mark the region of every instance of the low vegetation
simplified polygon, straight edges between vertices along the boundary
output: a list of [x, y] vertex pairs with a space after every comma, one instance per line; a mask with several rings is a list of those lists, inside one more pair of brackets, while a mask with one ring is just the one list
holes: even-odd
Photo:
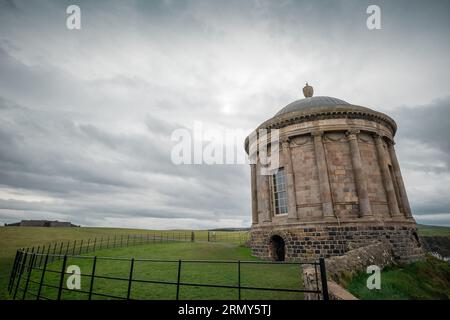
[[381, 272], [381, 289], [377, 290], [376, 289], [370, 290], [366, 287], [367, 274], [361, 273], [353, 277], [347, 286], [348, 290], [357, 297], [365, 300], [369, 299], [400, 300], [425, 300], [450, 299], [450, 263], [438, 259], [428, 254], [426, 260], [414, 263], [404, 266], [392, 266], [387, 268]]

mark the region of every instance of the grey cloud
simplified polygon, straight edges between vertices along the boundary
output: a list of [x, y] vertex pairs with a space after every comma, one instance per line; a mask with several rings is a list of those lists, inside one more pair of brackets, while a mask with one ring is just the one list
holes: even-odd
[[399, 139], [409, 139], [418, 141], [437, 149], [441, 152], [443, 159], [447, 164], [447, 171], [450, 167], [450, 97], [446, 97], [435, 100], [426, 105], [407, 107], [399, 107], [393, 115], [399, 119], [399, 130], [398, 135]]
[[[190, 128], [194, 120], [231, 129], [252, 130], [284, 106], [302, 96], [300, 89], [306, 80], [314, 85], [317, 95], [335, 96], [356, 104], [366, 105], [391, 115], [398, 121], [397, 149], [411, 201], [417, 214], [444, 213], [450, 211], [449, 194], [444, 184], [449, 182], [448, 97], [428, 103], [435, 98], [448, 96], [450, 46], [448, 40], [450, 24], [446, 15], [450, 4], [446, 1], [435, 1], [429, 5], [418, 1], [381, 1], [383, 31], [369, 31], [365, 26], [366, 9], [370, 1], [202, 1], [79, 1], [82, 11], [82, 31], [70, 32], [64, 26], [65, 8], [71, 1], [0, 1], [0, 179], [0, 220], [11, 222], [16, 217], [63, 217], [87, 225], [168, 226], [203, 227], [224, 225], [248, 226], [250, 222], [250, 193], [249, 168], [244, 165], [173, 165], [170, 160], [171, 134], [176, 128]], [[448, 218], [444, 215], [437, 220], [441, 223]]]

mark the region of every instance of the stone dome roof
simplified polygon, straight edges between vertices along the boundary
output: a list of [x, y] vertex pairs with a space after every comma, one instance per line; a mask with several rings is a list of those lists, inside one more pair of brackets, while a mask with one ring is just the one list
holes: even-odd
[[[396, 132], [397, 126], [395, 122], [392, 118], [385, 114], [366, 107], [351, 104], [343, 100], [337, 98], [326, 96], [313, 96], [314, 89], [307, 84], [303, 89], [304, 99], [297, 100], [289, 104], [277, 112], [275, 115], [258, 126], [256, 130], [263, 129], [279, 129], [294, 124], [309, 122], [316, 120], [341, 118], [352, 119], [363, 119], [372, 121], [383, 124], [390, 128], [393, 136]], [[245, 143], [245, 148], [248, 153], [248, 141], [249, 137], [247, 137]]]
[[332, 97], [324, 96], [318, 96], [314, 97], [310, 97], [298, 100], [291, 103], [286, 106], [277, 112], [275, 116], [278, 116], [286, 113], [298, 111], [304, 112], [316, 110], [318, 111], [321, 110], [329, 109], [329, 107], [342, 106], [350, 106], [350, 104], [343, 100]]
[[313, 88], [307, 84], [303, 89], [305, 98], [297, 100], [289, 104], [280, 110], [271, 118], [261, 124], [258, 128], [279, 128], [295, 122], [295, 123], [313, 120], [315, 118], [337, 118], [341, 117], [348, 118], [369, 118], [376, 121], [385, 123], [392, 128], [393, 134], [395, 134], [397, 127], [395, 121], [384, 113], [378, 112], [370, 108], [365, 107], [352, 104], [337, 98], [326, 96], [313, 96]]

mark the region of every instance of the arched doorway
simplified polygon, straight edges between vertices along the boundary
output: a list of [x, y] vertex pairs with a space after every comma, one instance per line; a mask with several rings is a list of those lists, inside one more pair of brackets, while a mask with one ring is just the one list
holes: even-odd
[[285, 259], [285, 243], [282, 237], [281, 237], [277, 235], [273, 235], [270, 239], [269, 246], [269, 254], [272, 260], [277, 261], [284, 261]]

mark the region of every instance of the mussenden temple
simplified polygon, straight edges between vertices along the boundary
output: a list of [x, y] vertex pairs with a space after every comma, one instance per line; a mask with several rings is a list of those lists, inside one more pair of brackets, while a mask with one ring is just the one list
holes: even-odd
[[[255, 160], [251, 167], [252, 222], [251, 235], [252, 252], [255, 256], [278, 261], [304, 259], [313, 259], [341, 255], [352, 249], [381, 241], [390, 244], [396, 261], [411, 262], [422, 258], [423, 254], [402, 177], [394, 146], [394, 138], [397, 128], [395, 121], [387, 115], [362, 106], [357, 106], [336, 98], [325, 96], [313, 96], [313, 88], [307, 84], [303, 89], [305, 98], [292, 102], [258, 127], [256, 131], [256, 139], [245, 139], [245, 149]], [[258, 134], [259, 129], [273, 130], [278, 128], [279, 167], [271, 174], [262, 174], [263, 167], [257, 145], [269, 143]], [[266, 152], [271, 152], [269, 144]]]

